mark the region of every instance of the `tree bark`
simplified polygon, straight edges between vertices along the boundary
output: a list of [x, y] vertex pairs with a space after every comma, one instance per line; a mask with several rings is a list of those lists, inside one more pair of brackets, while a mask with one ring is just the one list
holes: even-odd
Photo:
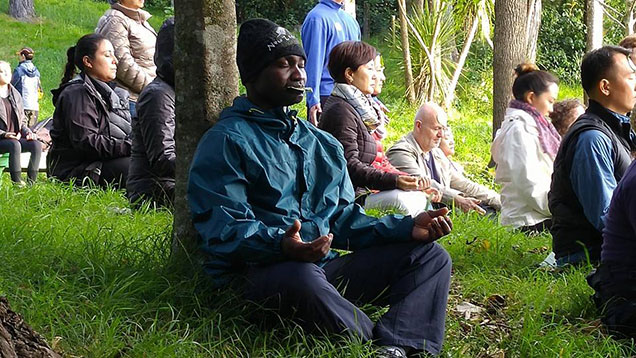
[[410, 50], [408, 36], [408, 28], [406, 16], [406, 4], [405, 0], [398, 0], [400, 21], [401, 39], [402, 48], [405, 71], [405, 76], [406, 96], [408, 103], [413, 104], [416, 102], [413, 80]]
[[356, 0], [344, 0], [344, 10], [348, 13], [355, 19], [356, 17]]
[[536, 61], [537, 45], [540, 26], [541, 22], [542, 4], [542, 0], [528, 0], [527, 18], [526, 25], [526, 41], [527, 47], [526, 51], [528, 60], [533, 63]]
[[196, 252], [197, 234], [192, 225], [186, 192], [190, 164], [200, 138], [217, 120], [221, 110], [231, 104], [232, 99], [238, 95], [238, 74], [235, 62], [236, 54], [236, 17], [234, 0], [181, 0], [175, 2], [175, 55], [176, 83], [176, 149], [178, 158], [176, 172], [176, 188], [173, 230], [173, 252], [176, 256], [197, 257], [189, 254]]
[[634, 33], [634, 29], [636, 22], [636, 20], [634, 12], [634, 7], [636, 4], [636, 0], [626, 0], [626, 11], [624, 19], [625, 29], [625, 36], [628, 36]]
[[505, 1], [495, 1], [495, 18], [493, 68], [493, 139], [504, 117], [507, 106], [512, 96], [513, 70], [516, 65], [529, 59], [527, 52], [529, 47], [527, 43], [527, 20], [529, 5], [529, 0], [509, 0]]
[[586, 53], [594, 49], [601, 47], [603, 42], [603, 9], [601, 3], [604, 0], [586, 0], [585, 22], [587, 30], [586, 35]]
[[23, 318], [18, 314], [12, 311], [6, 297], [0, 297], [0, 357], [5, 358], [60, 358], [60, 355], [53, 351], [42, 337], [24, 322]]
[[35, 15], [34, 4], [34, 0], [9, 0], [9, 15], [14, 18], [20, 20], [24, 21], [32, 19]]

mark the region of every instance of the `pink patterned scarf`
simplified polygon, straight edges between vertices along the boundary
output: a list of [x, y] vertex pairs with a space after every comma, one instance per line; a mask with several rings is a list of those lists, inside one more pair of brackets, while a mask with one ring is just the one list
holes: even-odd
[[539, 134], [539, 140], [542, 150], [553, 159], [555, 158], [561, 141], [561, 137], [557, 131], [551, 123], [531, 105], [525, 102], [517, 100], [512, 100], [509, 105], [510, 108], [520, 109], [523, 110], [532, 116], [536, 123]]

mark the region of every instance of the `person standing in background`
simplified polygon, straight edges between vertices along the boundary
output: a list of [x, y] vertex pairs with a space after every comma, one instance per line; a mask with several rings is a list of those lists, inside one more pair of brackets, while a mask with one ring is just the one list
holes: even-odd
[[13, 73], [11, 83], [18, 91], [21, 95], [25, 114], [27, 118], [27, 124], [30, 128], [38, 122], [39, 104], [39, 100], [42, 90], [39, 71], [32, 61], [34, 57], [34, 50], [28, 47], [25, 47], [16, 53], [19, 58], [19, 64], [15, 69]]
[[316, 125], [324, 103], [331, 93], [335, 82], [331, 77], [327, 66], [329, 54], [334, 47], [343, 41], [361, 41], [360, 27], [355, 19], [344, 10], [344, 0], [321, 0], [307, 15], [301, 29], [301, 38], [304, 49], [307, 54], [306, 70], [307, 74], [307, 86], [313, 91], [307, 95], [307, 119]]
[[131, 117], [136, 117], [136, 105], [137, 99], [142, 90], [156, 77], [156, 67], [154, 63], [154, 56], [157, 34], [147, 20], [151, 17], [150, 13], [141, 9], [144, 5], [144, 0], [109, 0], [111, 6], [99, 20], [95, 32], [107, 38], [113, 45], [118, 63], [116, 80], [119, 86], [127, 90], [130, 94], [130, 107]]

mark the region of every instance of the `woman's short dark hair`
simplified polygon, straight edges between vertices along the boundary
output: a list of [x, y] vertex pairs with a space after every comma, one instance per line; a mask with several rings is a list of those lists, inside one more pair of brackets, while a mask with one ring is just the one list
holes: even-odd
[[75, 66], [81, 71], [84, 71], [83, 59], [85, 55], [90, 58], [94, 58], [100, 43], [106, 39], [105, 37], [99, 34], [93, 33], [82, 36], [78, 41], [75, 46], [71, 46], [67, 51], [67, 62], [65, 66], [64, 74], [61, 83], [63, 84], [71, 80], [75, 74]]
[[605, 46], [589, 52], [584, 56], [581, 65], [581, 80], [582, 86], [586, 93], [590, 96], [590, 90], [604, 78], [614, 68], [615, 64], [613, 57], [616, 54], [624, 54], [629, 61], [631, 53], [629, 49], [617, 46]]
[[552, 123], [555, 128], [560, 133], [565, 133], [567, 129], [576, 118], [573, 118], [575, 114], [575, 109], [579, 107], [583, 107], [582, 103], [577, 99], [565, 99], [567, 100], [560, 101], [554, 104], [552, 113], [550, 113], [550, 118]]
[[350, 68], [355, 71], [362, 65], [366, 64], [375, 59], [377, 51], [373, 46], [361, 41], [346, 41], [339, 44], [332, 49], [329, 55], [328, 69], [331, 76], [335, 82], [342, 83], [346, 83], [345, 74], [345, 69]]
[[525, 94], [530, 91], [535, 93], [537, 96], [545, 92], [551, 84], [558, 84], [559, 80], [555, 76], [548, 72], [540, 70], [534, 64], [524, 63], [518, 65], [515, 69], [516, 77], [514, 81], [512, 89], [514, 98], [517, 100], [524, 101]]

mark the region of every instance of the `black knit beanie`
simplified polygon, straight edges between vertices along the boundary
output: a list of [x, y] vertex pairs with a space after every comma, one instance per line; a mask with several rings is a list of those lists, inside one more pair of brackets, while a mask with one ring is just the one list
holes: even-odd
[[265, 19], [252, 19], [244, 22], [240, 27], [237, 44], [237, 63], [241, 79], [244, 85], [254, 80], [263, 69], [279, 58], [290, 55], [295, 55], [300, 56], [306, 59], [305, 53], [298, 40], [289, 31], [269, 20]]

